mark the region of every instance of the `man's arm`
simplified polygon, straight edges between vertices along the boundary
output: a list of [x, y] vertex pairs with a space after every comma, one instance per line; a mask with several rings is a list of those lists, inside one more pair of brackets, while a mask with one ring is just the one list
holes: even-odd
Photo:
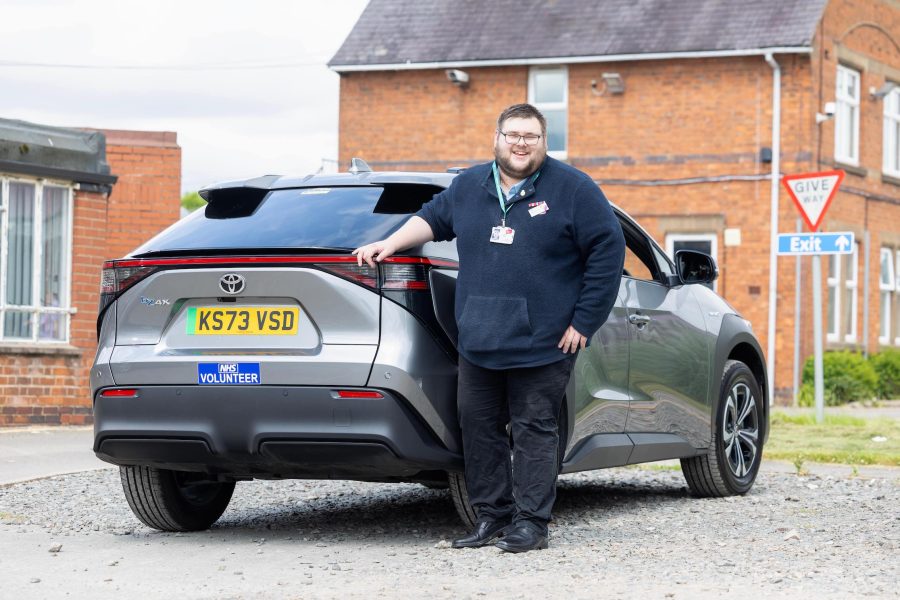
[[365, 262], [371, 267], [375, 267], [375, 262], [380, 262], [397, 252], [432, 241], [434, 237], [431, 227], [425, 220], [418, 216], [414, 215], [399, 229], [386, 239], [369, 244], [356, 249], [351, 253], [357, 256], [359, 267]]
[[586, 346], [588, 340], [605, 322], [616, 300], [624, 262], [625, 248], [624, 236], [614, 212], [600, 189], [592, 182], [585, 182], [577, 191], [573, 214], [576, 242], [585, 260], [585, 271], [580, 296], [576, 304], [572, 322], [560, 341], [558, 346], [565, 352], [569, 349], [573, 352]]

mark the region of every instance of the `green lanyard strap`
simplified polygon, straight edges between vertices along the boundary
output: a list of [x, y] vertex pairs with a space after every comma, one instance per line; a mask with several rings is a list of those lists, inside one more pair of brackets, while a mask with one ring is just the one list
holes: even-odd
[[[500, 182], [499, 172], [496, 161], [492, 165], [492, 170], [496, 187], [499, 202], [502, 213], [503, 213], [501, 225], [505, 227], [506, 216], [511, 206], [509, 207], [505, 204], [504, 196]], [[534, 184], [541, 172], [537, 171], [532, 177], [530, 183], [532, 185]]]

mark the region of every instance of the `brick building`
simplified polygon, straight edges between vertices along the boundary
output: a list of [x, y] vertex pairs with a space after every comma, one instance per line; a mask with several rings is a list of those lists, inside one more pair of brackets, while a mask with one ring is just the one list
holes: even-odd
[[[898, 3], [888, 0], [703, 0], [630, 2], [619, 0], [553, 2], [499, 0], [485, 4], [467, 1], [372, 0], [329, 66], [340, 75], [340, 163], [362, 156], [376, 169], [441, 170], [491, 160], [494, 120], [501, 109], [516, 102], [531, 101], [548, 116], [550, 153], [593, 175], [610, 199], [639, 220], [670, 251], [683, 247], [701, 248], [717, 258], [721, 274], [715, 288], [752, 322], [771, 361], [777, 397], [786, 402], [793, 388], [794, 320], [801, 322], [800, 359], [812, 354], [811, 261], [801, 260], [799, 316], [795, 310], [796, 258], [780, 258], [771, 270], [772, 212], [777, 213], [777, 232], [795, 232], [798, 212], [773, 175], [843, 169], [847, 175], [819, 230], [856, 232], [857, 248], [853, 256], [824, 258], [826, 347], [874, 350], [900, 346], [900, 89], [900, 23]], [[835, 109], [833, 119], [824, 114], [827, 102]], [[448, 68], [465, 72], [451, 81]]]
[[101, 266], [105, 259], [119, 257], [179, 218], [181, 151], [172, 132], [103, 131], [68, 129], [0, 119], [0, 356], [0, 426], [38, 423], [59, 424], [91, 423], [89, 372], [96, 348], [96, 323]]

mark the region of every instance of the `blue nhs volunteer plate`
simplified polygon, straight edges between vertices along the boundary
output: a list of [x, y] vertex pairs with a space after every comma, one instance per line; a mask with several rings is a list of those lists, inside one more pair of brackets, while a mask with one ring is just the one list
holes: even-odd
[[198, 363], [198, 384], [203, 385], [261, 385], [260, 363], [230, 363]]

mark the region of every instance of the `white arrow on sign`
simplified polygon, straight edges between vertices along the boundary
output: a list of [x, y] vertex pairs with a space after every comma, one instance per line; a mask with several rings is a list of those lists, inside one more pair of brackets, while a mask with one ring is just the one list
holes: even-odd
[[843, 253], [851, 243], [846, 237], [842, 235], [835, 242], [835, 244]]
[[844, 177], [844, 172], [840, 170], [784, 176], [782, 181], [807, 224], [812, 231], [816, 231], [823, 220], [825, 212], [836, 194], [838, 188]]

